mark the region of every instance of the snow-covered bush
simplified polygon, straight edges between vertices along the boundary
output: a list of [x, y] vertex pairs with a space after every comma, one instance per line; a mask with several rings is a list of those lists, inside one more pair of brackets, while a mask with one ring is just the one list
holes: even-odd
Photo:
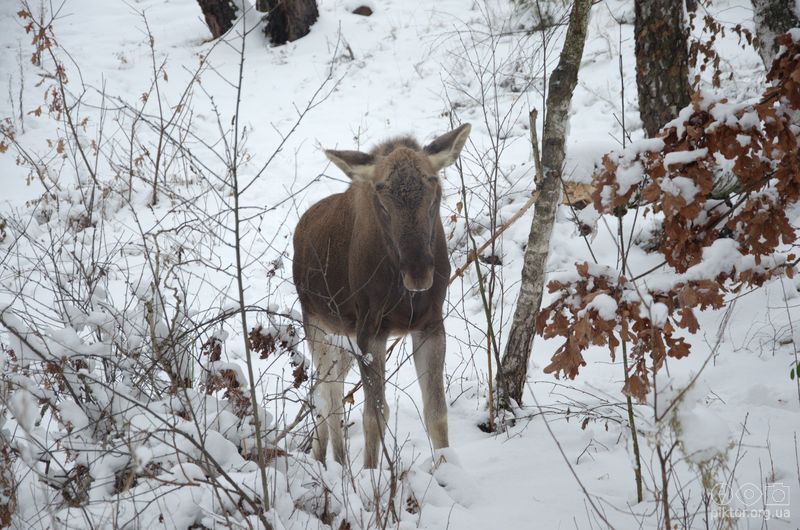
[[[699, 373], [676, 388], [665, 368], [669, 359], [690, 356], [692, 347], [687, 337], [700, 331], [699, 315], [702, 310], [727, 308], [710, 354], [701, 365], [700, 372], [715, 358], [732, 309], [740, 293], [763, 286], [777, 278], [792, 278], [799, 260], [792, 252], [798, 238], [794, 221], [800, 200], [800, 129], [797, 125], [800, 114], [800, 32], [789, 32], [778, 39], [784, 49], [766, 77], [770, 85], [758, 101], [735, 103], [697, 91], [675, 120], [665, 125], [658, 137], [634, 142], [620, 152], [607, 154], [593, 176], [593, 204], [580, 214], [581, 229], [589, 233], [600, 221], [617, 226], [618, 267], [585, 262], [575, 263], [575, 270], [554, 274], [548, 286], [552, 302], [538, 314], [537, 332], [547, 338], [564, 338], [543, 371], [573, 379], [586, 364], [584, 353], [592, 346], [608, 347], [613, 361], [621, 352], [624, 375], [622, 391], [626, 395], [639, 501], [643, 501], [643, 462], [637, 438], [642, 434], [653, 449], [649, 466], [656, 469], [650, 486], [665, 528], [678, 519], [688, 526], [688, 514], [713, 511], [723, 515], [716, 523], [721, 528], [736, 525], [728, 516], [731, 505], [717, 493], [718, 485], [732, 487], [737, 463], [727, 461], [734, 445], [727, 426], [706, 409], [696, 388]], [[696, 500], [682, 499], [684, 485], [675, 483], [675, 477], [689, 473], [696, 475], [703, 496]], [[632, 397], [653, 413], [649, 420], [633, 410]], [[637, 239], [632, 235], [638, 219], [650, 224]], [[633, 264], [654, 255], [659, 259]]]
[[790, 249], [798, 237], [788, 217], [800, 200], [800, 172], [797, 119], [800, 110], [800, 85], [795, 78], [800, 64], [800, 33], [780, 36], [785, 52], [777, 59], [767, 77], [771, 85], [758, 103], [738, 104], [710, 99], [696, 92], [692, 104], [662, 130], [660, 137], [635, 143], [622, 152], [607, 155], [594, 178], [594, 208], [596, 212], [621, 216], [631, 207], [657, 217], [662, 227], [654, 249], [672, 270], [631, 277], [629, 273], [585, 263], [577, 264], [576, 273], [561, 274], [548, 285], [557, 298], [538, 316], [538, 332], [547, 337], [561, 336], [566, 339], [544, 371], [574, 378], [585, 362], [581, 353], [591, 345], [608, 345], [613, 357], [621, 341], [633, 341], [631, 374], [627, 377], [624, 392], [644, 401], [651, 385], [652, 374], [658, 372], [667, 356], [679, 358], [690, 354], [690, 346], [677, 330], [699, 331], [695, 310], [723, 307], [726, 294], [761, 285], [777, 275], [793, 275], [797, 259]]
[[[228, 362], [225, 339], [242, 306], [221, 303], [208, 277], [221, 259], [206, 250], [223, 241], [220, 231], [230, 210], [220, 206], [210, 209], [206, 197], [214, 193], [202, 172], [203, 162], [188, 151], [184, 142], [192, 127], [188, 103], [203, 61], [171, 115], [152, 116], [147, 105], [162, 107], [156, 83], [167, 80], [165, 63], [155, 68], [153, 88], [135, 105], [120, 99], [112, 107], [106, 94], [99, 94], [97, 113], [88, 112], [87, 86], [73, 94], [52, 21], [32, 14], [27, 5], [18, 14], [33, 38], [35, 65], [43, 70], [45, 100], [33, 115], [59, 133], [42, 151], [23, 142], [10, 122], [2, 124], [2, 151], [8, 151], [47, 190], [23, 208], [4, 214], [0, 228], [0, 405], [4, 421], [0, 435], [0, 524], [24, 527], [138, 527], [160, 524], [178, 528], [209, 527], [227, 520], [226, 526], [262, 527], [280, 525], [274, 513], [265, 511], [267, 493], [256, 445], [275, 433], [273, 418], [264, 407], [266, 400], [257, 405], [262, 432], [254, 429], [253, 384], [241, 375], [241, 362]], [[276, 467], [280, 452], [265, 441], [270, 480], [286, 473]], [[177, 178], [176, 169], [194, 168], [198, 181]], [[149, 209], [159, 203], [168, 208], [169, 216]], [[276, 355], [290, 349], [283, 341], [272, 350]], [[275, 326], [289, 326], [265, 309]], [[113, 113], [113, 126], [102, 118]], [[155, 55], [153, 39], [148, 38], [149, 49]]]

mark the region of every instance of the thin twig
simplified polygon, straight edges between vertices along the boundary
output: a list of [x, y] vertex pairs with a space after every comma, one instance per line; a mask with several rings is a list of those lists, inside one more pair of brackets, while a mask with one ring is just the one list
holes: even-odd
[[554, 442], [565, 463], [581, 489], [587, 501], [595, 513], [610, 529], [614, 528], [600, 509], [595, 502], [593, 497], [588, 491], [580, 478], [577, 474], [570, 460], [567, 456], [560, 442], [554, 433], [545, 414], [542, 409], [530, 384], [526, 382], [532, 397], [537, 408], [539, 409], [541, 417], [548, 432], [551, 438]]

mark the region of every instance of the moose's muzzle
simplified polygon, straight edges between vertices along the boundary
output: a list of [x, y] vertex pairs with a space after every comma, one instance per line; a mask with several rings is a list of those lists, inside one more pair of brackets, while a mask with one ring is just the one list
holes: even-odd
[[411, 292], [427, 291], [432, 287], [434, 278], [434, 268], [432, 255], [424, 255], [418, 259], [401, 264], [400, 270], [404, 287]]

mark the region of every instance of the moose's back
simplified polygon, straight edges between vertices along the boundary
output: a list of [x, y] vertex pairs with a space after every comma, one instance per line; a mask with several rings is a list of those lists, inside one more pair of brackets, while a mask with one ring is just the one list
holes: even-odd
[[311, 206], [303, 215], [297, 225], [293, 240], [294, 250], [293, 273], [294, 281], [304, 315], [313, 314], [324, 320], [331, 330], [345, 335], [355, 328], [355, 315], [354, 298], [349, 286], [349, 252], [353, 229], [352, 192], [348, 191], [325, 198]]

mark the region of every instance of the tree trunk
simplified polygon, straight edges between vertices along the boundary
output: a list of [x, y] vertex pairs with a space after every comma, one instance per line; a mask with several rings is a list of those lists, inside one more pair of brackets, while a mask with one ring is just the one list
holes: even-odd
[[689, 104], [691, 91], [688, 79], [688, 62], [687, 33], [683, 20], [683, 3], [675, 0], [635, 0], [635, 46], [638, 95], [640, 114], [647, 137], [654, 137], [663, 125], [676, 117], [679, 110]]
[[[279, 45], [299, 39], [309, 33], [311, 27], [318, 18], [318, 10], [315, 0], [266, 0], [268, 9], [268, 19], [265, 32], [273, 45]], [[263, 6], [263, 0], [259, 2]]]
[[565, 158], [565, 138], [569, 118], [568, 113], [577, 78], [586, 38], [589, 14], [592, 0], [574, 0], [564, 45], [558, 65], [550, 77], [546, 116], [543, 130], [542, 149], [543, 178], [539, 188], [540, 192], [536, 205], [523, 263], [521, 288], [503, 358], [497, 376], [497, 384], [500, 405], [509, 409], [512, 400], [521, 405], [535, 328], [535, 322], [542, 300], [550, 240], [560, 196], [562, 166]]
[[770, 69], [779, 47], [775, 42], [775, 37], [786, 32], [791, 28], [800, 26], [798, 19], [793, 9], [794, 0], [752, 0], [756, 33], [758, 40], [758, 50], [767, 70]]
[[230, 29], [237, 17], [237, 7], [233, 0], [197, 0], [214, 39], [218, 38]]

